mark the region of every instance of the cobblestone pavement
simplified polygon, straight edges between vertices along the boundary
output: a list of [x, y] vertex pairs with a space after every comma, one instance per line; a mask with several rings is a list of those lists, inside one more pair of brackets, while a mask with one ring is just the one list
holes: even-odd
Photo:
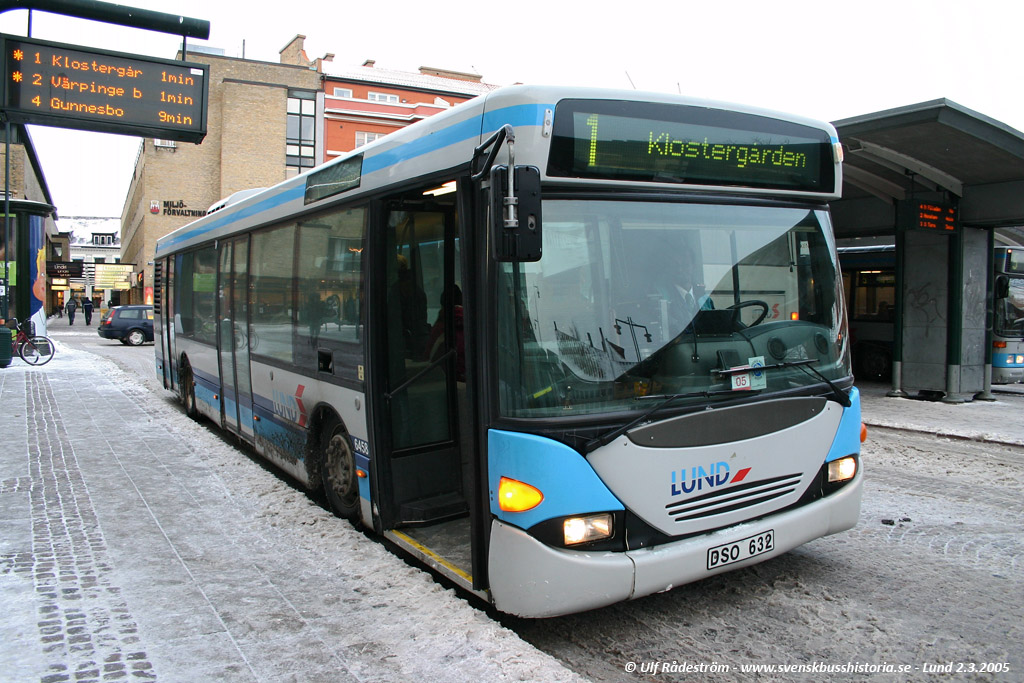
[[169, 393], [151, 391], [104, 360], [61, 343], [60, 330], [50, 330], [59, 343], [58, 354], [48, 366], [32, 369], [19, 362], [0, 372], [0, 670], [0, 681], [48, 683], [106, 681], [285, 681], [530, 680], [575, 681], [579, 678], [468, 603], [313, 503], [308, 497], [225, 441], [217, 431], [186, 418]]
[[152, 666], [140, 642], [135, 621], [121, 594], [91, 499], [71, 443], [68, 427], [83, 426], [75, 420], [69, 425], [60, 419], [54, 389], [45, 373], [26, 373], [4, 378], [5, 394], [9, 383], [24, 383], [24, 411], [5, 399], [1, 433], [25, 433], [28, 449], [22, 465], [27, 471], [23, 476], [8, 476], [11, 462], [5, 456], [4, 477], [0, 482], [0, 512], [3, 516], [3, 569], [20, 580], [2, 582], [4, 598], [15, 597], [17, 603], [35, 601], [35, 617], [43, 658], [21, 656], [0, 675], [17, 681], [38, 678], [45, 682], [114, 680], [131, 674], [132, 680], [153, 679]]

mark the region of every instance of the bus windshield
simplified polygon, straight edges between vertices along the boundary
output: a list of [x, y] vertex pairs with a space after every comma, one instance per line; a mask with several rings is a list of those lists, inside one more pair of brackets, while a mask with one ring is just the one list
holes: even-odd
[[1014, 276], [1009, 276], [1009, 283], [1008, 296], [1002, 299], [997, 299], [995, 303], [995, 331], [999, 336], [1024, 338], [1024, 277]]
[[[680, 406], [749, 389], [772, 393], [851, 375], [840, 280], [826, 211], [802, 208], [566, 199], [544, 201], [543, 259], [535, 263], [501, 263], [498, 305], [500, 407], [508, 417], [555, 417], [648, 409], [656, 398], [681, 394]], [[737, 381], [747, 365], [769, 367]]]

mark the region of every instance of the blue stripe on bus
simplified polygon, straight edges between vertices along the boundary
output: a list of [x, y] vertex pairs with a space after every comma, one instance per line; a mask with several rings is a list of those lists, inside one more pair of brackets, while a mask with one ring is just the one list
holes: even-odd
[[[458, 123], [390, 150], [363, 159], [362, 174], [368, 175], [423, 155], [438, 151], [453, 144], [479, 138], [507, 124], [517, 127], [542, 125], [545, 110], [554, 106], [546, 104], [525, 104], [508, 107], [487, 113]], [[244, 209], [239, 210], [170, 239], [159, 246], [158, 256], [175, 245], [300, 198], [304, 196], [305, 186], [299, 185], [262, 200]]]
[[165, 252], [174, 245], [241, 220], [275, 208], [279, 206], [304, 196], [305, 189], [303, 185], [283, 190], [278, 194], [266, 198], [250, 206], [221, 217], [178, 236], [160, 245], [158, 252]]
[[429, 153], [435, 152], [456, 143], [478, 138], [495, 130], [506, 124], [517, 126], [542, 125], [544, 112], [550, 105], [527, 104], [508, 107], [474, 117], [400, 146], [365, 159], [363, 163], [363, 174], [369, 174]]

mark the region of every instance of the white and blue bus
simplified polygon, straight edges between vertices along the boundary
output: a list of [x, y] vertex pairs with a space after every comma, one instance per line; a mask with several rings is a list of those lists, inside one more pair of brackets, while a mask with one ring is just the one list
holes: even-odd
[[157, 250], [157, 368], [165, 387], [177, 392], [190, 415], [213, 420], [313, 491], [321, 490], [336, 514], [368, 527], [504, 612], [533, 617], [558, 615], [633, 599], [767, 559], [857, 523], [862, 491], [860, 402], [851, 371], [844, 303], [828, 203], [841, 195], [841, 149], [832, 125], [771, 112], [661, 94], [513, 85], [384, 137], [272, 188], [241, 198], [159, 240]]
[[994, 252], [994, 271], [992, 379], [993, 384], [1021, 383], [1024, 379], [1024, 248], [1003, 246], [996, 246]]

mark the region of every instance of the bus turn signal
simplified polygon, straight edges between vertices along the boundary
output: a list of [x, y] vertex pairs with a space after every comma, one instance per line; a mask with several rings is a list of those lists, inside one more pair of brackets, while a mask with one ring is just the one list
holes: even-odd
[[508, 512], [523, 512], [537, 507], [543, 500], [543, 495], [540, 490], [526, 483], [501, 476], [498, 493], [500, 510]]

